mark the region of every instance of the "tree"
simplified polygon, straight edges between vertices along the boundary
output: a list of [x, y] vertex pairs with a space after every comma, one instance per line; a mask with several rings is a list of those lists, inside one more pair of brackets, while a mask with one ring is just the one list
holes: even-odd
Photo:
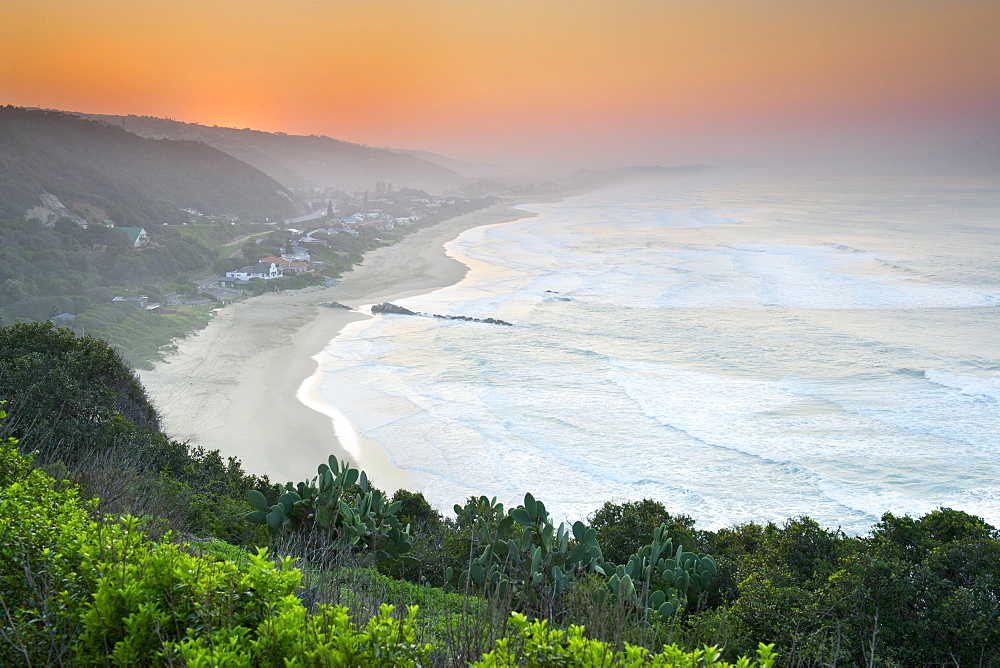
[[641, 547], [650, 543], [654, 532], [662, 523], [667, 525], [667, 537], [672, 538], [674, 545], [682, 545], [687, 550], [694, 548], [695, 540], [693, 529], [696, 520], [687, 515], [671, 515], [660, 502], [648, 499], [642, 501], [617, 504], [607, 502], [589, 518], [590, 526], [597, 530], [597, 542], [601, 545], [605, 561], [617, 564], [623, 564]]
[[53, 466], [82, 485], [84, 491], [100, 495], [106, 511], [160, 514], [174, 529], [207, 533], [226, 540], [252, 540], [256, 530], [249, 531], [244, 519], [243, 501], [252, 488], [273, 502], [279, 493], [266, 477], [246, 475], [235, 458], [223, 459], [218, 451], [209, 451], [167, 438], [159, 429], [158, 417], [134, 373], [106, 342], [87, 336], [78, 337], [66, 329], [55, 328], [49, 322], [29, 322], [0, 327], [0, 396], [10, 400], [3, 408], [10, 414], [0, 429], [0, 442], [11, 436], [21, 440], [20, 447], [26, 451], [38, 451], [35, 463]]
[[77, 337], [69, 329], [57, 328], [48, 322], [22, 322], [0, 328], [0, 395], [8, 399], [9, 418], [3, 436], [14, 436], [41, 451], [43, 459], [65, 458], [72, 461], [85, 450], [109, 446], [108, 441], [100, 435], [111, 421], [120, 419], [142, 430], [158, 431], [159, 419], [156, 411], [148, 400], [136, 375], [114, 350], [101, 340], [88, 336]]
[[885, 513], [873, 529], [870, 541], [873, 548], [883, 556], [899, 558], [913, 562], [921, 561], [930, 551], [955, 542], [977, 541], [1000, 538], [997, 530], [979, 517], [948, 508], [940, 508], [918, 519], [907, 516], [896, 517], [891, 513]]
[[400, 505], [396, 513], [399, 520], [404, 526], [409, 525], [413, 528], [423, 532], [435, 530], [440, 526], [443, 520], [441, 514], [433, 508], [421, 492], [413, 492], [401, 488], [396, 491], [391, 500], [394, 504], [399, 501]]

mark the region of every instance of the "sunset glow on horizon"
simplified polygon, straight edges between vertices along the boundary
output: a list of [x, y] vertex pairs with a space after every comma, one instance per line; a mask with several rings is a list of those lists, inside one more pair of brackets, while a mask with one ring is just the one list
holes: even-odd
[[466, 1], [389, 2], [218, 0], [155, 2], [34, 0], [30, 3], [0, 0], [0, 103], [96, 113], [149, 115], [205, 124], [328, 136], [369, 145], [431, 150], [465, 159], [506, 161], [577, 160], [584, 162], [713, 160], [740, 146], [739, 155], [856, 141], [860, 146], [885, 133], [893, 143], [926, 138], [931, 150], [1000, 146], [1000, 3], [960, 0], [948, 2], [766, 1], [762, 2], [524, 1], [493, 3]]

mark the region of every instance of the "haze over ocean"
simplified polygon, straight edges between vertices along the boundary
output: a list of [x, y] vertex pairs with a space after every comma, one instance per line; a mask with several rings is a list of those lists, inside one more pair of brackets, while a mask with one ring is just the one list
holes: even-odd
[[991, 178], [745, 179], [722, 182], [696, 178], [618, 186], [548, 204], [523, 206], [538, 217], [467, 231], [449, 245], [449, 252], [472, 268], [461, 284], [398, 302], [414, 311], [504, 319], [515, 327], [401, 316], [383, 316], [349, 325], [331, 344], [319, 396], [411, 475], [433, 504], [446, 509], [475, 493], [516, 504], [529, 490], [561, 519], [581, 519], [605, 502], [657, 498], [672, 512], [691, 514], [703, 528], [808, 515], [824, 525], [862, 534], [885, 512], [920, 514], [945, 505], [1000, 523], [1000, 190]]

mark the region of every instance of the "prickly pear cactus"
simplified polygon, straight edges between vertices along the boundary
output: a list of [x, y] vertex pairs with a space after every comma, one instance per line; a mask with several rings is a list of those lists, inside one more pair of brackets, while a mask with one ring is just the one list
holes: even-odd
[[485, 497], [473, 497], [463, 506], [455, 506], [459, 526], [468, 529], [472, 537], [470, 562], [467, 570], [446, 569], [445, 579], [449, 586], [463, 590], [472, 588], [486, 596], [509, 598], [513, 608], [535, 616], [552, 619], [557, 615], [561, 596], [571, 589], [580, 575], [593, 572], [606, 577], [606, 586], [593, 592], [594, 603], [602, 604], [608, 599], [633, 611], [642, 622], [648, 623], [657, 618], [665, 620], [686, 608], [689, 593], [708, 590], [717, 577], [717, 567], [711, 556], [684, 551], [682, 546], [674, 549], [665, 524], [657, 528], [650, 543], [642, 547], [622, 566], [604, 562], [596, 530], [576, 521], [569, 530], [564, 524], [554, 526], [544, 505], [529, 493], [522, 504], [503, 514], [503, 506]]
[[[635, 608], [645, 621], [649, 621], [651, 615], [657, 615], [664, 620], [685, 608], [689, 591], [703, 591], [708, 589], [717, 577], [718, 571], [713, 558], [706, 554], [697, 554], [685, 551], [681, 545], [674, 552], [671, 539], [666, 536], [666, 525], [662, 524], [655, 530], [651, 543], [642, 547], [623, 565], [617, 566], [607, 583], [607, 590], [615, 601]], [[604, 595], [595, 593], [595, 599], [599, 597], [603, 600]]]
[[[273, 539], [284, 531], [319, 531], [326, 535], [331, 546], [370, 557], [374, 561], [397, 560], [408, 565], [414, 565], [418, 562], [407, 554], [411, 548], [409, 529], [401, 526], [395, 514], [401, 503], [389, 503], [383, 493], [369, 484], [366, 474], [331, 456], [327, 463], [319, 464], [317, 477], [296, 484], [286, 483], [284, 492], [274, 505], [269, 506], [261, 493], [254, 490], [247, 495], [253, 510], [245, 516], [248, 522], [266, 524]], [[350, 499], [344, 494], [356, 485], [360, 490]]]
[[[474, 587], [488, 597], [510, 598], [513, 607], [538, 616], [553, 618], [557, 613], [561, 597], [572, 588], [579, 574], [592, 571], [601, 572], [602, 554], [596, 540], [596, 531], [577, 521], [570, 530], [563, 524], [556, 526], [552, 523], [544, 504], [529, 493], [525, 495], [523, 504], [511, 509], [498, 522], [496, 512], [498, 505], [482, 497], [477, 504], [473, 498], [465, 507], [456, 506], [460, 525], [464, 524], [476, 533], [481, 549], [471, 561], [467, 571], [456, 572], [449, 570], [445, 575], [450, 585], [459, 588]], [[489, 512], [491, 523], [484, 515]]]

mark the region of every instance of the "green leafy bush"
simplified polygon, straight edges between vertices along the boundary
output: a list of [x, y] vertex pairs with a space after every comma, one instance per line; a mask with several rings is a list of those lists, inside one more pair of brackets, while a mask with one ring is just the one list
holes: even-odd
[[177, 643], [168, 643], [168, 650], [190, 667], [241, 666], [283, 666], [287, 668], [343, 666], [368, 666], [383, 668], [419, 666], [430, 652], [430, 646], [416, 641], [415, 607], [409, 608], [403, 620], [393, 618], [393, 606], [386, 605], [360, 630], [355, 629], [347, 614], [347, 609], [339, 606], [321, 606], [309, 616], [300, 605], [282, 607], [259, 627], [256, 637], [251, 637], [245, 628], [231, 627], [218, 630], [205, 639], [190, 639]]
[[396, 666], [417, 665], [431, 648], [415, 641], [415, 607], [400, 621], [387, 605], [359, 631], [349, 620], [346, 607], [321, 606], [310, 616], [294, 593], [300, 586], [302, 576], [287, 557], [274, 566], [262, 551], [240, 564], [193, 555], [179, 544], [148, 541], [137, 518], [92, 519], [74, 488], [61, 486], [40, 470], [28, 470], [27, 462], [11, 443], [0, 444], [0, 464], [5, 484], [0, 491], [0, 592], [5, 614], [0, 625], [0, 663], [7, 665], [66, 663], [124, 665], [186, 663], [193, 665], [373, 665]]
[[694, 546], [693, 528], [696, 521], [685, 514], [671, 515], [661, 502], [650, 499], [644, 499], [640, 501], [617, 503], [606, 502], [589, 517], [589, 525], [597, 531], [597, 541], [601, 544], [606, 560], [616, 564], [625, 564], [634, 553], [652, 540], [654, 531], [661, 525], [666, 525], [668, 537], [672, 539], [673, 545], [681, 545], [690, 552]]
[[87, 446], [99, 448], [104, 444], [97, 437], [108, 422], [117, 416], [140, 429], [157, 430], [159, 422], [158, 415], [146, 396], [137, 377], [119, 355], [103, 341], [87, 336], [77, 337], [70, 330], [55, 327], [49, 322], [22, 322], [0, 328], [0, 395], [10, 400], [11, 418], [8, 422], [7, 433], [32, 443], [33, 448], [42, 450], [45, 456], [57, 455], [68, 461], [81, 456]]
[[94, 504], [82, 502], [76, 489], [69, 486], [57, 486], [54, 480], [39, 470], [31, 470], [27, 459], [17, 451], [15, 441], [0, 443], [0, 537], [0, 600], [4, 603], [0, 628], [0, 665], [27, 665], [37, 662], [59, 663], [67, 659], [77, 625], [76, 616], [90, 589], [89, 579], [81, 568], [81, 549], [95, 525], [87, 514]]
[[10, 416], [0, 428], [0, 438], [16, 437], [38, 454], [34, 463], [56, 470], [80, 484], [84, 493], [102, 498], [102, 511], [157, 516], [167, 528], [251, 544], [266, 541], [266, 534], [243, 522], [243, 501], [251, 488], [271, 499], [277, 498], [276, 488], [265, 478], [245, 474], [237, 460], [185, 443], [172, 440], [159, 431], [157, 414], [137, 378], [122, 358], [104, 341], [87, 336], [80, 337], [46, 322], [29, 322], [0, 327], [0, 396], [10, 399]]
[[520, 613], [512, 613], [512, 622], [521, 631], [523, 646], [517, 647], [507, 639], [499, 640], [494, 650], [472, 665], [476, 668], [492, 668], [516, 666], [535, 668], [638, 668], [648, 666], [666, 666], [682, 668], [748, 668], [755, 666], [770, 668], [775, 660], [773, 646], [759, 644], [756, 661], [743, 656], [734, 663], [719, 660], [721, 652], [715, 647], [686, 651], [674, 645], [667, 645], [658, 653], [626, 643], [623, 650], [616, 650], [607, 643], [584, 637], [584, 627], [572, 625], [567, 630], [549, 627], [547, 620], [530, 621]]

